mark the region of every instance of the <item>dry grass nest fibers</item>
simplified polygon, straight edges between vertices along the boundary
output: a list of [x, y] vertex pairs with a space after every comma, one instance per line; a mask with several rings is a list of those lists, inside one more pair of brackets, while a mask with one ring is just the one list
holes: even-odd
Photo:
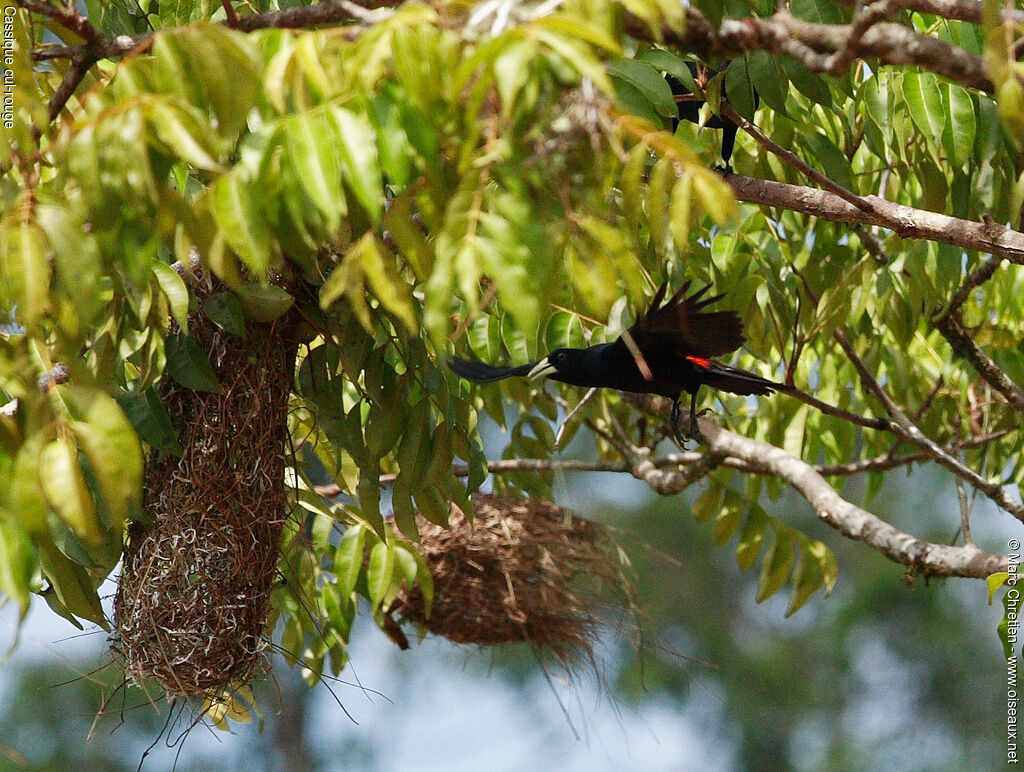
[[[115, 636], [111, 646], [122, 656], [127, 675], [135, 681], [154, 678], [170, 696], [201, 696], [248, 681], [259, 669], [281, 533], [289, 509], [284, 482], [287, 404], [294, 364], [294, 347], [283, 319], [270, 324], [247, 324], [245, 340], [220, 330], [199, 311], [190, 315], [190, 335], [210, 360], [223, 393], [191, 390], [164, 377], [158, 391], [177, 431], [182, 455], [152, 450], [147, 460], [144, 502], [150, 521], [131, 525], [115, 602]], [[193, 287], [202, 305], [208, 290]]]
[[593, 643], [601, 622], [610, 621], [607, 611], [635, 612], [633, 587], [627, 575], [628, 559], [612, 540], [606, 527], [576, 516], [546, 501], [477, 494], [474, 498], [475, 519], [471, 524], [459, 509], [453, 507], [449, 529], [417, 517], [422, 542], [418, 546], [432, 573], [435, 591], [431, 614], [425, 616], [423, 598], [418, 587], [400, 594], [390, 610], [398, 616], [423, 625], [431, 632], [461, 643], [488, 645], [525, 641], [567, 664], [584, 657], [593, 661]]

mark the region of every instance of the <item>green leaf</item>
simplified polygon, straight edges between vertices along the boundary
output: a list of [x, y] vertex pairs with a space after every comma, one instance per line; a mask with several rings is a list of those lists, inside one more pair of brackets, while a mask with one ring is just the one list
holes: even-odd
[[420, 552], [416, 550], [410, 550], [417, 565], [417, 582], [420, 588], [424, 604], [424, 614], [428, 617], [430, 616], [435, 594], [434, 579], [426, 560]]
[[745, 572], [753, 566], [764, 542], [768, 524], [768, 519], [763, 510], [760, 506], [754, 505], [750, 509], [747, 519], [740, 534], [736, 549], [736, 556], [737, 564], [741, 570]]
[[820, 550], [824, 545], [820, 542], [805, 545], [798, 545], [798, 550], [797, 564], [793, 572], [792, 587], [789, 604], [785, 616], [790, 616], [802, 607], [813, 593], [821, 587], [824, 581], [821, 564], [816, 553], [816, 548]]
[[216, 222], [227, 243], [257, 278], [265, 276], [270, 262], [271, 252], [271, 232], [256, 201], [254, 193], [236, 170], [221, 176], [211, 185], [210, 200], [213, 214]]
[[670, 86], [655, 68], [647, 62], [629, 58], [618, 58], [607, 62], [605, 66], [614, 83], [618, 81], [630, 84], [641, 94], [643, 98], [658, 115], [668, 118], [678, 116], [677, 108]]
[[232, 292], [219, 292], [208, 297], [204, 304], [203, 310], [208, 319], [225, 331], [242, 339], [247, 339], [247, 334], [245, 324], [245, 315], [239, 300]]
[[977, 130], [977, 121], [972, 97], [968, 92], [957, 84], [945, 83], [943, 87], [948, 97], [949, 111], [947, 129], [943, 136], [944, 146], [948, 154], [957, 166], [963, 168], [968, 166], [974, 158], [974, 149]]
[[35, 538], [48, 535], [47, 514], [48, 510], [39, 475], [40, 456], [44, 438], [39, 433], [29, 438], [22, 446], [15, 457], [8, 490], [5, 492], [6, 508], [16, 518], [19, 525]]
[[402, 123], [402, 114], [392, 97], [392, 90], [385, 87], [374, 94], [371, 105], [381, 167], [383, 173], [393, 185], [404, 187], [411, 179], [414, 162], [414, 152], [407, 133]]
[[758, 603], [775, 594], [785, 583], [794, 559], [794, 538], [792, 533], [789, 529], [782, 526], [775, 527], [774, 539], [763, 560], [761, 572], [759, 576], [758, 589], [756, 599]]
[[15, 521], [0, 515], [0, 590], [3, 594], [16, 600], [19, 607], [19, 622], [24, 619], [29, 609], [33, 578], [38, 564], [38, 555], [27, 532]]
[[19, 222], [9, 215], [0, 225], [0, 255], [4, 256], [0, 264], [0, 275], [3, 279], [4, 305], [9, 309], [17, 305], [19, 321], [26, 327], [33, 327], [50, 307], [49, 287], [51, 270], [47, 255], [46, 239], [39, 227], [29, 222]]
[[638, 61], [646, 62], [658, 70], [663, 71], [681, 81], [692, 93], [697, 88], [686, 61], [678, 56], [662, 49], [650, 48], [636, 57]]
[[[243, 128], [255, 101], [261, 81], [260, 60], [255, 48], [245, 35], [215, 24], [187, 27], [156, 36], [154, 42], [154, 58], [157, 64], [157, 76], [162, 87], [171, 93], [180, 94], [193, 105], [211, 105], [217, 118], [217, 126], [226, 138], [234, 136]], [[189, 23], [196, 23], [197, 19], [189, 19]]]
[[371, 288], [383, 307], [398, 318], [410, 333], [416, 334], [418, 330], [418, 323], [412, 300], [410, 285], [400, 276], [392, 255], [385, 256], [375, 235], [369, 232], [361, 238], [367, 241], [359, 252], [363, 271], [369, 282]]
[[398, 575], [407, 582], [410, 588], [416, 580], [418, 572], [418, 566], [412, 550], [401, 543], [396, 542], [392, 545], [391, 549], [394, 554], [395, 566], [398, 571]]
[[342, 216], [347, 211], [341, 184], [341, 159], [339, 151], [341, 140], [337, 124], [329, 115], [322, 113], [301, 113], [290, 117], [283, 126], [284, 142], [289, 161], [294, 168], [298, 179], [309, 198], [325, 217], [332, 231], [338, 230]]
[[478, 360], [485, 362], [497, 363], [502, 354], [501, 325], [498, 319], [490, 315], [485, 315], [477, 318], [470, 326], [467, 331], [467, 340], [471, 350]]
[[714, 519], [712, 527], [712, 536], [716, 544], [720, 547], [725, 545], [739, 526], [742, 513], [741, 502], [731, 502], [720, 509]]
[[785, 451], [797, 458], [803, 458], [804, 441], [809, 411], [808, 405], [800, 405], [792, 415], [785, 427], [782, 446]]
[[1009, 78], [998, 86], [996, 94], [999, 117], [1007, 134], [1015, 143], [1019, 147], [1024, 136], [1024, 89], [1016, 78]]
[[[43, 592], [44, 597], [54, 610], [82, 630], [82, 626], [75, 616], [94, 622], [104, 629], [109, 630], [92, 578], [84, 567], [70, 560], [56, 548], [55, 544], [49, 539], [44, 539], [39, 544], [42, 573], [50, 583], [50, 590]], [[58, 603], [54, 604], [51, 596], [55, 594]]]
[[364, 286], [365, 276], [363, 268], [363, 251], [374, 248], [374, 234], [369, 231], [351, 245], [320, 288], [319, 301], [321, 309], [327, 310], [339, 299], [344, 296], [348, 300], [352, 313], [367, 332], [372, 332], [373, 327]]
[[393, 515], [395, 522], [402, 534], [411, 540], [418, 542], [420, 538], [416, 522], [415, 511], [411, 497], [409, 485], [403, 477], [399, 476], [394, 486], [392, 493]]
[[131, 424], [115, 400], [104, 393], [75, 386], [66, 388], [65, 396], [77, 419], [70, 424], [81, 449], [84, 453], [98, 485], [107, 525], [116, 532], [120, 531], [128, 521], [140, 519], [142, 503], [143, 457], [139, 440]]
[[992, 605], [995, 592], [1006, 583], [1009, 577], [1009, 573], [1004, 571], [996, 572], [986, 577], [986, 583], [988, 591], [988, 604]]
[[173, 105], [161, 99], [154, 99], [146, 102], [145, 109], [157, 137], [174, 156], [199, 169], [208, 170], [218, 170], [222, 167], [216, 158], [221, 152], [211, 127], [204, 125], [204, 121], [199, 111], [182, 104]]
[[582, 348], [586, 346], [583, 324], [578, 315], [559, 310], [554, 313], [549, 320], [545, 332], [545, 340], [548, 352], [559, 348]]
[[451, 508], [450, 498], [435, 484], [416, 492], [416, 502], [420, 512], [426, 519], [435, 524], [447, 527]]
[[608, 94], [613, 93], [613, 85], [606, 71], [592, 49], [579, 40], [564, 36], [561, 34], [538, 29], [537, 37], [569, 66], [576, 70], [579, 74], [592, 80], [598, 89]]
[[830, 139], [822, 134], [813, 130], [809, 130], [800, 136], [807, 147], [810, 165], [814, 166], [824, 172], [826, 176], [848, 190], [853, 190], [853, 176], [848, 159]]
[[[750, 74], [752, 67], [748, 65], [748, 57], [739, 57], [732, 60], [724, 73], [723, 88], [729, 103], [738, 113], [749, 120], [753, 120], [755, 111], [754, 92]], [[778, 101], [780, 97], [783, 107], [785, 103], [784, 93], [775, 88], [773, 92], [773, 101]], [[709, 97], [714, 93], [709, 91]], [[712, 103], [712, 107], [717, 106]]]
[[117, 401], [140, 438], [152, 448], [177, 455], [182, 452], [177, 432], [164, 405], [161, 401], [155, 387], [151, 387], [138, 395], [123, 395], [118, 397]]
[[366, 528], [358, 523], [347, 527], [335, 554], [334, 567], [339, 592], [342, 597], [348, 597], [355, 589], [359, 574], [362, 569], [366, 536]]
[[405, 426], [407, 416], [404, 403], [387, 407], [375, 401], [371, 407], [365, 426], [365, 441], [367, 450], [373, 458], [380, 459], [393, 448]]
[[823, 78], [810, 70], [801, 61], [788, 57], [782, 57], [780, 62], [788, 78], [798, 91], [812, 101], [825, 107], [830, 107], [832, 103], [831, 91]]
[[167, 355], [166, 372], [171, 378], [181, 385], [192, 390], [223, 394], [223, 390], [218, 382], [212, 365], [207, 355], [193, 338], [179, 333], [168, 336], [166, 340], [166, 351]]
[[384, 542], [378, 541], [371, 550], [367, 574], [369, 597], [372, 607], [379, 607], [385, 599], [391, 585], [394, 568], [394, 555], [391, 548]]
[[692, 507], [691, 513], [697, 522], [704, 522], [717, 514], [721, 506], [722, 496], [722, 489], [716, 485], [712, 485], [696, 499]]
[[188, 319], [189, 297], [188, 290], [182, 278], [173, 268], [158, 260], [153, 260], [152, 265], [153, 273], [159, 287], [169, 302], [172, 316], [183, 332], [188, 333]]
[[259, 323], [268, 323], [281, 317], [291, 308], [295, 301], [294, 297], [284, 289], [276, 285], [257, 282], [244, 282], [236, 291], [236, 296], [246, 318]]
[[104, 532], [97, 517], [93, 500], [87, 487], [79, 464], [77, 447], [72, 438], [66, 435], [60, 435], [46, 444], [40, 453], [39, 478], [46, 500], [79, 539], [96, 545], [104, 540]]
[[877, 126], [883, 143], [887, 143], [891, 136], [890, 111], [893, 98], [888, 85], [880, 81], [880, 75], [876, 74], [865, 82], [863, 88], [863, 97], [866, 114], [872, 123]]
[[346, 182], [375, 225], [379, 223], [383, 209], [383, 184], [377, 150], [375, 133], [366, 118], [341, 107], [335, 107], [330, 114], [333, 118], [339, 135], [339, 149], [342, 165], [341, 170]]
[[903, 92], [911, 118], [916, 127], [926, 138], [935, 139], [941, 138], [946, 126], [946, 114], [936, 76], [929, 72], [916, 72], [908, 71], [903, 74]]
[[[747, 71], [751, 85], [744, 87], [755, 89], [765, 104], [778, 114], [788, 116], [786, 109], [789, 82], [786, 71], [781, 65], [779, 59], [766, 51], [752, 51], [746, 55]], [[733, 83], [726, 72], [726, 92], [731, 103], [733, 96]], [[751, 104], [754, 97], [751, 93]]]
[[512, 42], [493, 61], [494, 83], [499, 93], [503, 115], [510, 116], [517, 107], [516, 98], [530, 79], [532, 65], [536, 60], [539, 48], [537, 40], [526, 39]]

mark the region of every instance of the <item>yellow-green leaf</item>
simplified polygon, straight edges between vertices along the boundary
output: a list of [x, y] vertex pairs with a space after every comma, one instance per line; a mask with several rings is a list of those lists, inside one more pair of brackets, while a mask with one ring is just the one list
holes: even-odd
[[415, 334], [419, 328], [412, 301], [410, 286], [401, 277], [391, 255], [384, 255], [376, 238], [372, 233], [367, 233], [362, 239], [365, 243], [358, 253], [361, 258], [363, 270], [374, 293], [384, 308], [402, 321], [408, 331]]
[[78, 461], [77, 446], [69, 435], [60, 435], [46, 444], [40, 453], [39, 477], [44, 494], [48, 503], [79, 538], [87, 542], [96, 544], [103, 540], [104, 534], [96, 514], [94, 502], [85, 482]]
[[0, 262], [0, 275], [3, 279], [4, 304], [9, 308], [17, 305], [19, 321], [27, 327], [34, 326], [50, 307], [49, 289], [51, 268], [47, 256], [47, 243], [44, 235], [37, 225], [8, 217], [0, 226], [0, 254], [4, 258]]
[[138, 519], [141, 514], [143, 459], [140, 442], [131, 424], [115, 400], [106, 394], [98, 391], [88, 391], [80, 387], [70, 387], [66, 392], [66, 397], [80, 420], [72, 421], [71, 426], [98, 485], [108, 525], [117, 532], [130, 520]]
[[787, 528], [779, 526], [775, 530], [775, 537], [764, 558], [758, 584], [758, 590], [756, 599], [758, 603], [775, 594], [784, 584], [794, 559], [793, 545], [794, 539], [791, 531]]
[[236, 171], [221, 176], [211, 187], [211, 200], [212, 212], [219, 228], [228, 244], [258, 278], [265, 276], [271, 257], [271, 232], [249, 186]]
[[189, 294], [186, 286], [182, 278], [173, 268], [158, 260], [153, 260], [152, 267], [154, 276], [162, 292], [168, 300], [173, 317], [183, 332], [188, 333], [188, 320]]
[[371, 550], [367, 575], [369, 595], [372, 606], [377, 607], [383, 602], [391, 584], [394, 567], [394, 555], [388, 545], [383, 542], [378, 542]]

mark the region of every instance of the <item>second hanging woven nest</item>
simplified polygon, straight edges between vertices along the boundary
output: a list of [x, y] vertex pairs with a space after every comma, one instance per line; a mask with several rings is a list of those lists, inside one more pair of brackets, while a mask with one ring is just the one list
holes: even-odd
[[434, 599], [430, 614], [426, 615], [422, 594], [417, 587], [399, 594], [390, 613], [425, 626], [430, 632], [460, 643], [487, 645], [526, 641], [565, 663], [592, 657], [595, 637], [600, 624], [610, 618], [609, 611], [634, 611], [632, 586], [627, 575], [628, 561], [611, 538], [607, 528], [579, 517], [547, 501], [477, 494], [474, 498], [475, 519], [470, 523], [462, 512], [453, 507], [449, 529], [417, 517], [422, 542], [416, 546], [426, 560], [434, 580]]

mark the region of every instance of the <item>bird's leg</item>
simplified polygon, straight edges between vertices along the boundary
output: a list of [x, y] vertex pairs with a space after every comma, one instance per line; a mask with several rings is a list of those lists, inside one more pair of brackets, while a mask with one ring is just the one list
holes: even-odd
[[703, 439], [696, 424], [696, 419], [693, 413], [694, 406], [691, 400], [691, 416], [689, 433], [682, 432], [679, 427], [680, 419], [680, 399], [677, 397], [673, 402], [670, 417], [671, 433], [678, 446], [684, 451], [689, 450], [686, 446], [689, 439], [697, 440], [698, 446]]
[[673, 402], [670, 418], [671, 428], [673, 437], [682, 450], [687, 450], [686, 442], [692, 438], [699, 444], [705, 440], [699, 429], [697, 421], [699, 416], [709, 412], [707, 409], [699, 411], [696, 410], [697, 390], [691, 394], [690, 407], [689, 433], [681, 432], [679, 427], [680, 409], [680, 401], [678, 397]]

